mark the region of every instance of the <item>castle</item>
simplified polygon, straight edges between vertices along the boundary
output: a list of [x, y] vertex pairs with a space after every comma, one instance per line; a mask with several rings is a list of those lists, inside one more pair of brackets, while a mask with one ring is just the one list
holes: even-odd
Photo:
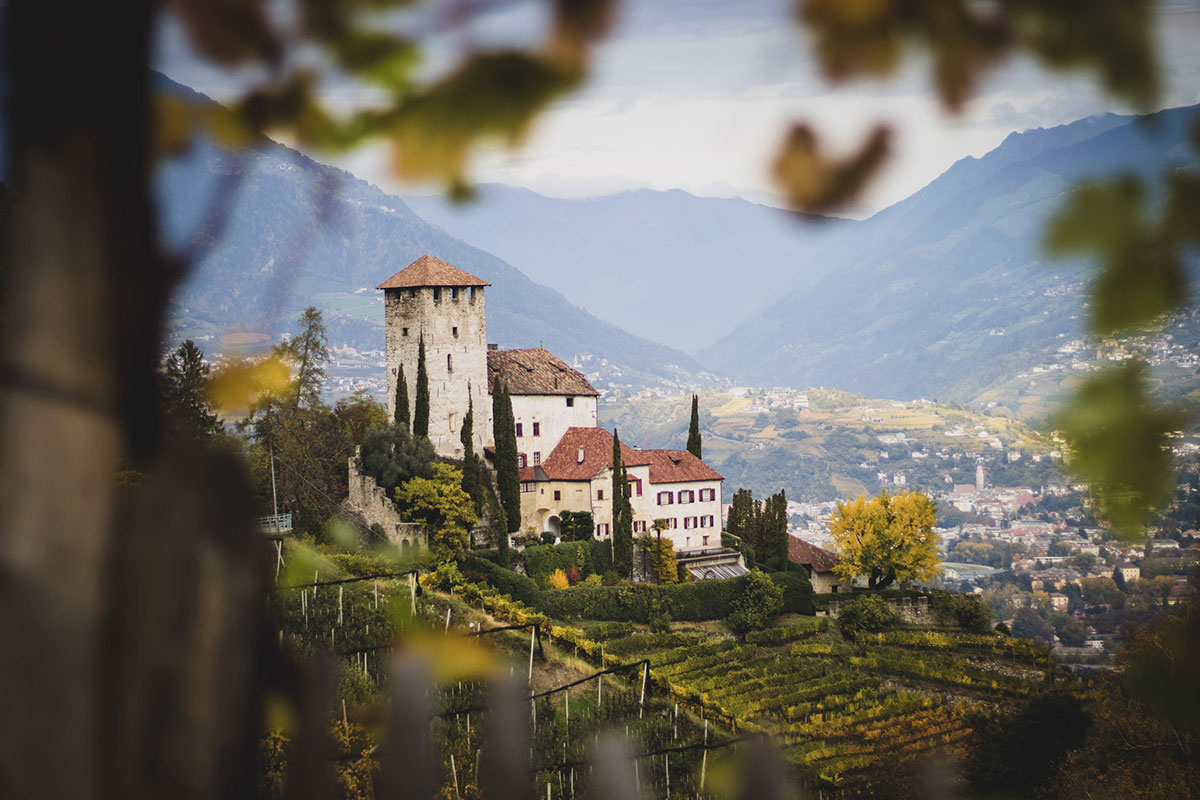
[[[490, 462], [494, 457], [490, 390], [497, 377], [510, 393], [516, 431], [521, 487], [521, 530], [558, 533], [561, 511], [592, 513], [596, 538], [607, 539], [612, 533], [612, 434], [597, 426], [597, 392], [582, 374], [542, 348], [502, 350], [486, 342], [485, 290], [491, 284], [430, 255], [423, 255], [376, 287], [384, 291], [389, 419], [394, 417], [397, 382], [402, 369], [413, 404], [420, 346], [424, 344], [429, 388], [429, 438], [439, 456], [463, 457], [460, 429], [469, 404], [473, 411], [474, 448]], [[622, 445], [622, 459], [628, 473], [635, 534], [651, 533], [653, 522], [661, 518], [680, 558], [699, 577], [723, 577], [745, 571], [739, 560], [721, 552], [721, 475], [686, 450], [641, 450]]]

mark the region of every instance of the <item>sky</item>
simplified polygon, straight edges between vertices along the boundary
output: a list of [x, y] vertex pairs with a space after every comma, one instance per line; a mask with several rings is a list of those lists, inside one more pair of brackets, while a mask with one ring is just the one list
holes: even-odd
[[[587, 197], [634, 189], [680, 189], [699, 196], [738, 197], [757, 202], [780, 205], [769, 175], [772, 157], [792, 121], [807, 120], [835, 150], [851, 151], [876, 121], [889, 123], [895, 132], [893, 157], [867, 193], [845, 214], [863, 218], [916, 192], [961, 158], [986, 154], [1012, 132], [1061, 124], [1105, 111], [1133, 112], [1107, 98], [1086, 73], [1049, 73], [1025, 60], [1015, 60], [989, 76], [961, 116], [947, 115], [935, 100], [921, 55], [915, 52], [893, 79], [829, 86], [814, 67], [806, 34], [792, 21], [790, 0], [623, 0], [616, 28], [597, 49], [588, 85], [545, 111], [518, 152], [494, 147], [475, 154], [470, 173], [473, 181], [518, 186], [555, 197]], [[1166, 84], [1159, 107], [1200, 104], [1200, 3], [1171, 0], [1158, 6], [1156, 28]], [[451, 66], [464, 45], [534, 44], [545, 29], [545, 2], [516, 2], [473, 22], [470, 27], [427, 42], [423, 74], [431, 78]], [[191, 55], [180, 32], [168, 23], [160, 36], [158, 66], [171, 77], [219, 100], [236, 96], [245, 77], [215, 70]], [[401, 184], [392, 177], [384, 147], [366, 146], [345, 157], [310, 152], [398, 195], [428, 193], [432, 187]], [[351, 86], [329, 86], [324, 97], [335, 108], [347, 108], [370, 96]]]

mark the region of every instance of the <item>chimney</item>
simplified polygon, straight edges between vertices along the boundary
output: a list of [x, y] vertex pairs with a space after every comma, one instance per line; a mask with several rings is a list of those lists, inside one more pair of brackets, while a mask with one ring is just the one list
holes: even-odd
[[585, 459], [585, 451], [583, 447], [579, 447], [577, 453], [577, 463], [583, 463]]

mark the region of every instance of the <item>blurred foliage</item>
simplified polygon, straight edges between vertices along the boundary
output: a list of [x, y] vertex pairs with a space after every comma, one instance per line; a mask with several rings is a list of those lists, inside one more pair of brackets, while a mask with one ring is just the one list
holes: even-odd
[[[1153, 33], [1156, 5], [1149, 0], [1069, 0], [1053, 3], [1019, 0], [976, 3], [969, 0], [795, 0], [796, 19], [812, 34], [815, 57], [826, 78], [835, 83], [895, 74], [909, 51], [921, 51], [928, 61], [932, 84], [945, 110], [960, 114], [985, 76], [1012, 58], [1028, 57], [1050, 70], [1079, 70], [1090, 73], [1111, 97], [1139, 108], [1151, 108], [1158, 99], [1162, 74]], [[1077, 188], [1047, 231], [1045, 245], [1049, 255], [1090, 255], [1099, 269], [1091, 292], [1090, 326], [1094, 335], [1109, 336], [1160, 323], [1191, 300], [1186, 262], [1200, 242], [1200, 173], [1175, 168], [1156, 180], [1124, 175]], [[1168, 500], [1171, 472], [1166, 436], [1188, 423], [1179, 410], [1160, 408], [1144, 388], [1144, 368], [1132, 362], [1091, 378], [1082, 384], [1059, 421], [1073, 457], [1071, 468], [1092, 485], [1099, 508], [1120, 531], [1129, 536], [1141, 535], [1154, 510]], [[775, 161], [775, 180], [796, 211], [825, 213], [853, 202], [887, 158], [888, 131], [878, 124], [857, 152], [841, 159], [823, 154], [817, 137], [806, 123], [794, 123]], [[1200, 126], [1192, 134], [1194, 148], [1200, 154]]]
[[[185, 148], [193, 132], [204, 130], [227, 145], [247, 146], [264, 134], [283, 135], [309, 147], [333, 151], [349, 149], [370, 138], [390, 143], [394, 168], [402, 178], [439, 180], [457, 197], [467, 197], [466, 164], [473, 149], [487, 140], [515, 147], [537, 114], [554, 100], [580, 85], [585, 76], [592, 44], [610, 29], [614, 4], [609, 0], [555, 0], [541, 45], [529, 49], [475, 50], [465, 48], [456, 66], [425, 84], [417, 80], [421, 39], [465, 25], [491, 6], [448, 8], [402, 0], [297, 0], [288, 8], [268, 7], [268, 0], [176, 0], [171, 5], [198, 51], [225, 67], [256, 68], [264, 77], [226, 111], [194, 108], [179, 99], [164, 99], [157, 106], [158, 147], [169, 154]], [[351, 81], [371, 90], [379, 99], [364, 107], [337, 113], [321, 100], [321, 83], [327, 77]]]
[[1200, 243], [1200, 175], [1181, 171], [1170, 175], [1166, 181], [1166, 197], [1162, 208], [1147, 208], [1146, 188], [1136, 177], [1124, 176], [1102, 183], [1078, 187], [1047, 230], [1046, 249], [1052, 255], [1084, 253], [1095, 257], [1101, 271], [1093, 288], [1090, 323], [1093, 334], [1105, 336], [1150, 323], [1178, 308], [1187, 298], [1187, 275], [1183, 262], [1185, 245]]
[[1135, 535], [1140, 534], [1148, 509], [1160, 506], [1169, 500], [1175, 472], [1168, 448], [1169, 434], [1185, 422], [1181, 411], [1157, 407], [1149, 393], [1145, 364], [1131, 360], [1089, 377], [1077, 391], [1074, 399], [1055, 421], [1071, 445], [1070, 469], [1085, 479], [1092, 487], [1101, 513], [1118, 531]]

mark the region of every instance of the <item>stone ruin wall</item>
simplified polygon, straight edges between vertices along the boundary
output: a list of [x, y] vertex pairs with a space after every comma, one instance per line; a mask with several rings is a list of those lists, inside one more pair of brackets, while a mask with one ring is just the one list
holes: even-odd
[[399, 511], [384, 489], [377, 484], [373, 477], [362, 472], [360, 457], [357, 453], [349, 459], [349, 494], [346, 502], [350, 509], [363, 519], [369, 527], [376, 524], [381, 526], [389, 542], [402, 551], [415, 547], [424, 550], [428, 545], [428, 537], [423, 525], [402, 520]]

